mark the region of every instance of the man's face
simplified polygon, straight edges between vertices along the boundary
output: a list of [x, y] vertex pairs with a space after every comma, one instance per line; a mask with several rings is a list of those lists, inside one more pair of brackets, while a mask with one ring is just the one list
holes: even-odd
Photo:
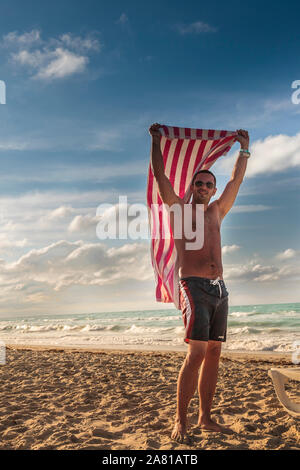
[[216, 189], [213, 176], [207, 173], [199, 173], [196, 177], [194, 182], [191, 187], [193, 195], [193, 202], [200, 204], [207, 204], [211, 198], [216, 193], [217, 187]]

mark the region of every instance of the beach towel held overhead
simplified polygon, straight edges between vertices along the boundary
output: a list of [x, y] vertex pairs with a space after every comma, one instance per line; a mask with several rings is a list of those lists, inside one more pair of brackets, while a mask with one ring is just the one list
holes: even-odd
[[[161, 138], [160, 142], [166, 175], [169, 179], [176, 194], [187, 204], [191, 198], [190, 185], [194, 174], [201, 169], [209, 169], [217, 159], [228, 152], [236, 141], [237, 131], [214, 130], [183, 128], [164, 125], [160, 128]], [[147, 190], [147, 200], [151, 238], [151, 259], [156, 281], [156, 300], [160, 302], [174, 302], [176, 308], [180, 310], [179, 299], [178, 270], [176, 266], [177, 255], [170, 225], [168, 218], [158, 191], [158, 186], [154, 177], [150, 162]]]

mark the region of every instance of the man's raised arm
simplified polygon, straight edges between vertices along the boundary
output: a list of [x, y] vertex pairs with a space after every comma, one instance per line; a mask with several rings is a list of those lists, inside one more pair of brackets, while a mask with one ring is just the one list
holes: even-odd
[[159, 132], [160, 124], [156, 123], [149, 127], [149, 132], [152, 137], [151, 160], [151, 165], [153, 173], [158, 185], [160, 195], [164, 203], [169, 205], [169, 206], [180, 201], [180, 198], [176, 194], [168, 178], [165, 174], [163, 159], [160, 146], [161, 133]]
[[[233, 205], [235, 200], [241, 184], [243, 180], [247, 165], [248, 158], [250, 155], [248, 147], [249, 147], [249, 136], [247, 131], [243, 130], [237, 130], [237, 141], [239, 141], [241, 146], [241, 150], [237, 159], [234, 166], [230, 181], [227, 184], [221, 196], [217, 201], [221, 217], [222, 218], [226, 215]], [[242, 152], [243, 149], [247, 152]]]

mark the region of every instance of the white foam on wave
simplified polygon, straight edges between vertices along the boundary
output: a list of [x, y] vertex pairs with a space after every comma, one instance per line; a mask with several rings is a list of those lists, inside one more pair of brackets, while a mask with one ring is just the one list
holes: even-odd
[[[92, 330], [83, 332], [79, 330], [75, 331], [66, 331], [60, 330], [52, 331], [36, 332], [32, 331], [30, 335], [25, 335], [21, 332], [14, 331], [5, 338], [6, 344], [28, 344], [62, 346], [101, 347], [102, 345], [113, 346], [119, 345], [123, 347], [130, 346], [148, 345], [153, 347], [161, 345], [167, 346], [184, 345], [184, 329], [182, 326], [163, 333], [159, 329], [155, 334], [153, 331], [140, 333], [133, 327], [131, 332], [123, 333], [105, 330], [101, 331]], [[295, 333], [284, 336], [280, 334], [275, 334], [270, 335], [262, 334], [234, 334], [229, 328], [227, 336], [227, 340], [223, 347], [228, 350], [293, 352], [296, 348], [296, 344], [300, 344], [300, 334]]]
[[231, 335], [240, 335], [259, 334], [263, 332], [264, 331], [257, 328], [246, 326], [243, 327], [237, 327], [233, 328], [233, 327], [229, 329]]
[[[154, 350], [156, 345], [183, 345], [184, 329], [181, 313], [174, 310], [168, 315], [167, 311], [155, 312], [132, 312], [132, 316], [119, 312], [115, 315], [83, 315], [79, 317], [55, 318], [30, 318], [0, 321], [0, 339], [8, 343], [32, 344], [70, 346], [76, 345], [101, 347], [102, 344], [111, 345], [153, 345]], [[248, 312], [243, 311], [243, 306], [238, 306], [229, 315], [227, 341], [224, 345], [224, 349], [252, 351], [292, 351], [294, 342], [300, 339], [299, 328], [295, 317], [299, 317], [299, 313], [293, 310], [293, 305], [285, 305], [281, 311], [269, 306], [264, 311], [262, 307], [251, 306]]]
[[229, 313], [229, 316], [240, 318], [238, 317], [247, 317], [255, 315], [257, 315], [257, 313], [256, 311], [244, 312], [239, 311], [236, 311]]
[[124, 331], [124, 334], [128, 333], [141, 334], [158, 333], [163, 334], [169, 331], [169, 332], [173, 332], [175, 328], [171, 327], [163, 327], [165, 328], [159, 327], [155, 327], [137, 326], [134, 324]]

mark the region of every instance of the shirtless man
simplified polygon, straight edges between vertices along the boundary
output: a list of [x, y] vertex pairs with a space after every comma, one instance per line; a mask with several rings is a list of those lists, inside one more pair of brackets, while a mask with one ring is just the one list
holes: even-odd
[[[192, 197], [192, 220], [195, 225], [196, 204], [203, 204], [204, 210], [204, 243], [202, 248], [197, 250], [186, 249], [186, 238], [174, 239], [178, 257], [180, 291], [182, 312], [185, 329], [185, 341], [188, 345], [187, 354], [179, 374], [177, 386], [177, 410], [174, 428], [171, 437], [177, 441], [183, 442], [187, 434], [187, 413], [189, 403], [194, 394], [198, 383], [199, 401], [199, 415], [198, 424], [204, 431], [229, 432], [229, 430], [211, 419], [211, 409], [217, 381], [222, 342], [226, 341], [227, 318], [228, 312], [228, 293], [223, 278], [220, 229], [222, 220], [231, 208], [235, 200], [247, 167], [249, 140], [248, 132], [244, 130], [237, 130], [237, 138], [242, 148], [235, 163], [231, 178], [220, 197], [210, 204], [210, 200], [217, 192], [215, 175], [206, 169], [195, 174], [191, 183]], [[157, 182], [162, 201], [170, 207], [174, 204], [180, 204], [183, 210], [183, 200], [176, 195], [172, 186], [164, 171], [163, 159], [160, 147], [160, 124], [155, 123], [148, 129], [152, 138], [151, 161], [154, 176]], [[175, 219], [171, 217], [171, 224]]]

